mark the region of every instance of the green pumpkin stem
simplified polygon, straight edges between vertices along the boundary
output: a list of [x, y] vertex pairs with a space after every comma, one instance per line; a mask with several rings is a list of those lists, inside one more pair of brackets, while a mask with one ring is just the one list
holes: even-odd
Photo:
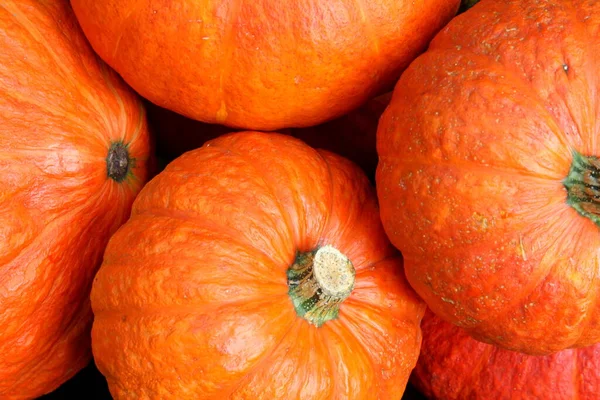
[[332, 246], [325, 246], [313, 251], [298, 254], [294, 262], [287, 271], [289, 294], [298, 316], [302, 317], [315, 326], [320, 327], [327, 321], [338, 317], [340, 304], [351, 294], [354, 287], [355, 277], [355, 269], [348, 258]]
[[570, 170], [566, 178], [563, 183], [567, 191], [567, 203], [572, 207], [581, 215], [588, 218], [600, 227], [600, 159], [594, 156], [584, 156], [576, 151], [573, 151], [573, 157]]

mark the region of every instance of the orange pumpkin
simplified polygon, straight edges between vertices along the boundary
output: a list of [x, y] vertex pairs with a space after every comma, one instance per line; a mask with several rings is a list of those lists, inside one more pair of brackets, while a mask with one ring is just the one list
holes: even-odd
[[95, 316], [92, 334], [93, 351], [98, 368], [106, 377], [114, 399], [165, 398], [223, 399], [228, 398], [267, 399], [400, 399], [418, 355], [421, 338], [419, 325], [426, 307], [405, 281], [400, 254], [391, 246], [381, 226], [375, 193], [366, 177], [354, 164], [332, 153], [316, 150], [290, 136], [274, 133], [243, 132], [225, 135], [179, 157], [144, 187], [135, 202], [130, 220], [111, 238], [90, 295]]
[[444, 321], [428, 310], [425, 315], [421, 325], [423, 336], [421, 351], [416, 367], [411, 376], [411, 382], [430, 400], [526, 400], [533, 399], [556, 400], [597, 400], [600, 392], [600, 344], [584, 348], [565, 350], [548, 356], [538, 357], [510, 351], [474, 340], [463, 330]]
[[384, 226], [392, 242], [403, 252], [408, 280], [437, 316], [466, 329], [479, 340], [531, 354], [547, 354], [568, 348], [586, 346], [600, 342], [600, 287], [599, 182], [600, 149], [597, 138], [600, 131], [599, 81], [596, 74], [600, 63], [600, 1], [551, 0], [481, 1], [445, 27], [432, 42], [428, 51], [414, 61], [401, 77], [378, 128], [378, 155], [377, 185]]
[[22, 399], [35, 398], [56, 388], [89, 362], [91, 355], [90, 346], [91, 312], [89, 296], [93, 276], [99, 266], [108, 237], [128, 218], [131, 205], [147, 176], [147, 161], [150, 149], [144, 112], [140, 101], [115, 73], [97, 59], [80, 30], [67, 2], [60, 1], [6, 0], [0, 4], [0, 152], [0, 399]]
[[122, 75], [127, 82], [143, 96], [158, 105], [196, 120], [246, 129], [275, 130], [290, 127], [312, 126], [340, 116], [358, 107], [374, 96], [390, 90], [402, 71], [427, 45], [429, 41], [457, 12], [460, 0], [440, 0], [418, 1], [407, 0], [365, 1], [357, 2], [353, 0], [286, 2], [275, 0], [254, 1], [180, 0], [145, 2], [129, 0], [70, 0], [84, 31], [98, 54]]

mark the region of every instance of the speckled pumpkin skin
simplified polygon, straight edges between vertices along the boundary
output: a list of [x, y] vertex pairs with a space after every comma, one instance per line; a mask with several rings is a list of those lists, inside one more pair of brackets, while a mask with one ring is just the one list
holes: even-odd
[[[0, 165], [0, 398], [6, 400], [35, 398], [55, 389], [88, 363], [91, 357], [90, 334], [92, 316], [89, 297], [93, 276], [101, 262], [103, 252], [110, 235], [127, 219], [134, 198], [148, 177], [147, 162], [151, 151], [144, 110], [139, 99], [93, 52], [79, 28], [67, 1], [4, 0], [0, 4]], [[132, 161], [128, 174], [119, 182], [108, 177], [107, 158], [111, 144], [116, 142], [126, 144]]]
[[150, 1], [114, 0], [71, 0], [72, 5], [84, 31], [97, 53], [143, 96], [158, 105], [194, 119], [243, 129], [266, 130], [312, 126], [340, 116], [362, 105], [369, 99], [390, 89], [402, 71], [427, 45], [431, 39], [457, 12], [460, 0], [387, 0], [383, 1], [329, 0], [311, 0], [284, 2], [280, 0], [234, 1], [208, 0], [158, 0]]
[[[426, 308], [405, 280], [400, 254], [391, 246], [381, 226], [375, 193], [365, 175], [352, 163], [327, 151], [317, 151], [297, 139], [277, 133], [244, 132], [225, 135], [179, 157], [144, 187], [134, 204], [130, 220], [111, 238], [91, 293], [95, 317], [92, 334], [93, 351], [98, 369], [105, 375], [114, 399], [291, 399], [400, 399], [418, 356], [421, 339], [419, 324]], [[316, 327], [297, 315], [288, 292], [286, 272], [298, 253], [326, 245], [333, 246], [349, 258], [357, 272], [354, 290], [341, 305], [338, 317]]]
[[570, 171], [574, 150], [586, 156], [600, 156], [600, 81], [597, 74], [600, 64], [600, 1], [526, 0], [492, 1], [484, 0], [456, 18], [433, 39], [428, 51], [412, 63], [402, 76], [378, 128], [378, 152], [380, 159], [376, 177], [383, 224], [392, 242], [403, 252], [408, 280], [433, 311], [443, 319], [467, 329], [476, 339], [532, 354], [547, 354], [568, 348], [590, 345], [600, 341], [600, 236], [597, 225], [567, 204], [567, 192], [563, 183]]
[[474, 340], [468, 333], [452, 324], [445, 322], [428, 310], [425, 315], [421, 325], [423, 336], [421, 351], [417, 365], [411, 376], [411, 383], [421, 391], [428, 399], [439, 400], [597, 400], [600, 392], [600, 344], [584, 348], [566, 350], [547, 356], [532, 356], [506, 350]]

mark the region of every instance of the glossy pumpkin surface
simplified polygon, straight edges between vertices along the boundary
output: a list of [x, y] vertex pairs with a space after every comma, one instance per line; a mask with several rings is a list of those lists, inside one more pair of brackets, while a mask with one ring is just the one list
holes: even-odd
[[435, 33], [457, 13], [460, 0], [411, 1], [407, 0], [359, 1], [350, 0], [282, 2], [278, 0], [243, 1], [179, 0], [143, 2], [128, 0], [71, 0], [72, 5], [84, 31], [98, 54], [122, 76], [139, 93], [154, 103], [193, 119], [245, 129], [276, 130], [291, 127], [312, 126], [340, 116], [362, 105], [369, 99], [390, 89], [402, 71], [426, 46]]
[[463, 330], [441, 319], [428, 310], [422, 322], [423, 343], [417, 365], [411, 376], [411, 382], [430, 400], [532, 400], [536, 399], [553, 400], [596, 400], [600, 391], [600, 344], [584, 348], [566, 350], [547, 356], [532, 356], [506, 350], [474, 340]]
[[[365, 175], [352, 163], [327, 151], [318, 151], [290, 136], [274, 133], [241, 132], [223, 136], [177, 158], [146, 185], [134, 203], [131, 219], [111, 238], [92, 290], [92, 304], [95, 316], [92, 339], [95, 362], [108, 381], [110, 391], [116, 399], [165, 398], [230, 399], [374, 399], [401, 398], [410, 372], [416, 363], [421, 339], [419, 326], [425, 307], [405, 281], [400, 254], [391, 246], [381, 226], [375, 193]], [[327, 277], [318, 272], [329, 261], [333, 267]], [[345, 296], [335, 297], [341, 287]]]
[[433, 311], [443, 319], [467, 329], [475, 338], [507, 348], [533, 354], [547, 354], [568, 348], [590, 345], [600, 341], [599, 183], [600, 85], [597, 72], [600, 61], [600, 1], [517, 0], [482, 1], [456, 18], [434, 38], [428, 50], [404, 72], [378, 128], [378, 155], [377, 185], [384, 226], [392, 242], [403, 252], [408, 280]]
[[93, 276], [99, 266], [108, 238], [128, 216], [132, 202], [147, 176], [146, 165], [150, 148], [144, 112], [141, 103], [116, 75], [93, 54], [66, 1], [47, 2], [6, 0], [0, 3], [0, 151], [0, 399], [25, 399], [37, 397], [56, 388], [89, 362], [91, 355], [90, 346], [91, 312], [89, 296]]

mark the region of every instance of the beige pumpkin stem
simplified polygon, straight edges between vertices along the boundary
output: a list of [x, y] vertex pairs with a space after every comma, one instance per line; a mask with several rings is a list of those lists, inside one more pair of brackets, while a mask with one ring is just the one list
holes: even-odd
[[310, 323], [318, 327], [330, 320], [338, 317], [340, 304], [351, 294], [354, 287], [355, 279], [355, 270], [353, 265], [347, 257], [333, 246], [327, 245], [310, 252], [299, 253], [287, 273], [288, 279], [289, 295], [299, 316], [304, 318]]

